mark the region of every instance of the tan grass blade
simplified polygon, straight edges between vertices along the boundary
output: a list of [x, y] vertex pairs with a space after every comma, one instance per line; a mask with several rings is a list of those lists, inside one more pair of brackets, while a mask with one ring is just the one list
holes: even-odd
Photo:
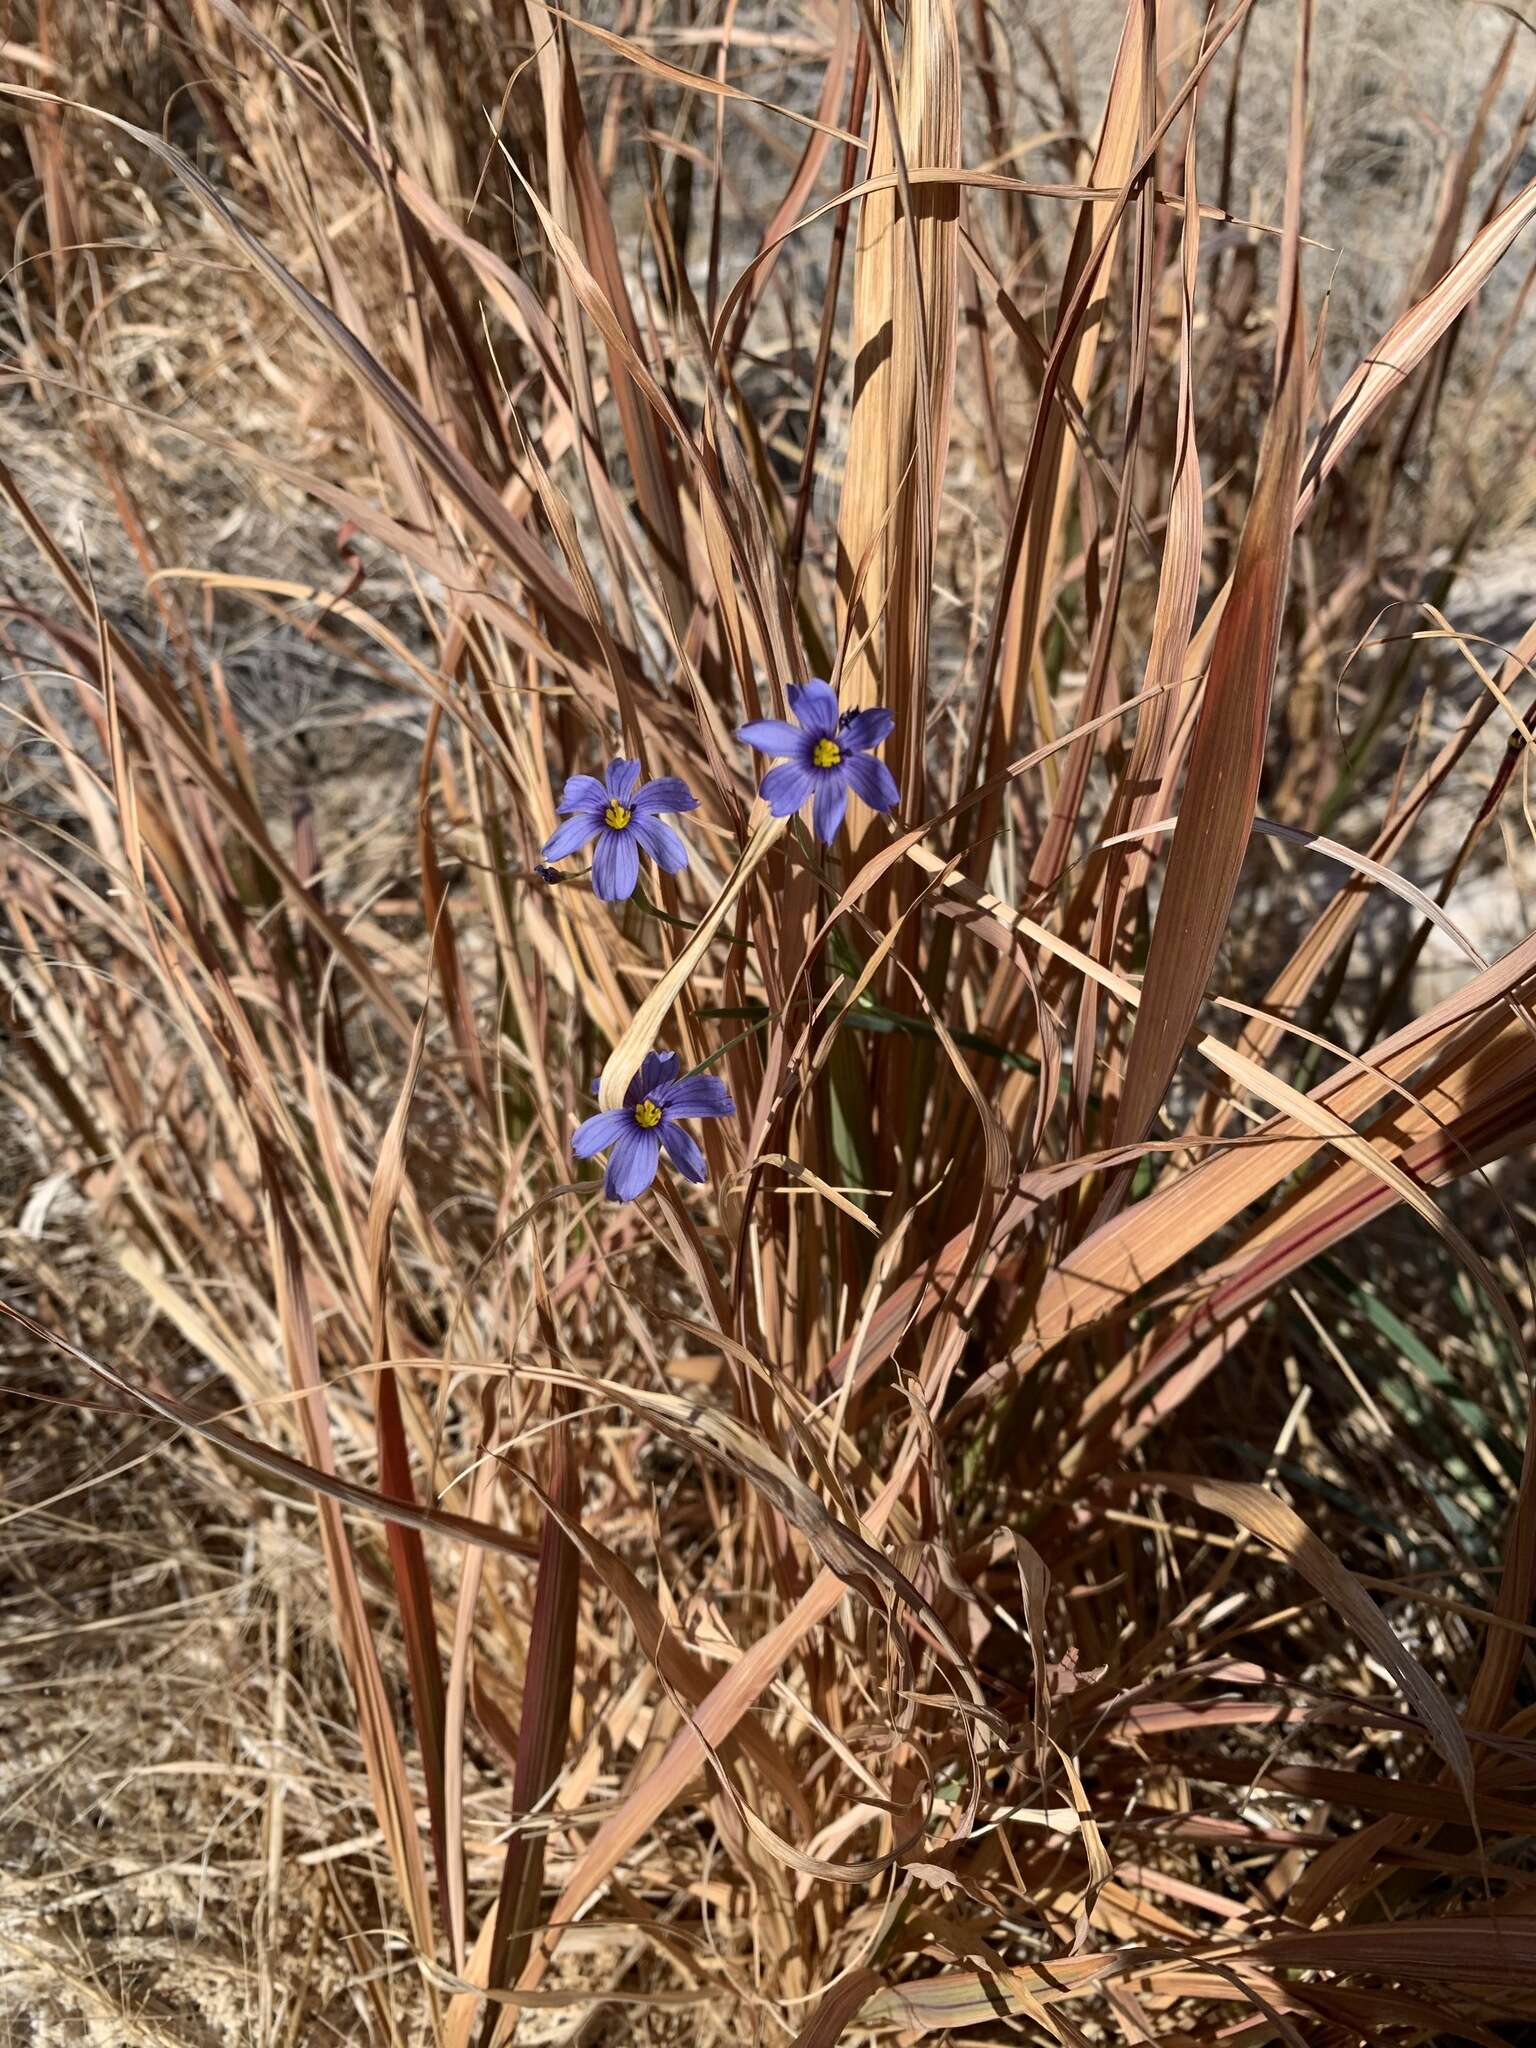
[[1000, 2016], [1025, 2013], [1092, 1992], [1110, 1978], [1152, 1960], [1152, 1952], [1117, 1951], [1103, 1956], [1067, 1958], [990, 1973], [950, 1970], [913, 1982], [890, 1986], [870, 1999], [859, 2016], [868, 2025], [899, 2025], [917, 2035], [953, 2028], [995, 2024]]
[[[452, 1965], [462, 1976], [467, 1964], [466, 1872], [463, 1842], [464, 1796], [464, 1736], [476, 1609], [479, 1601], [485, 1554], [479, 1547], [467, 1548], [461, 1564], [450, 1659], [445, 1690], [445, 1775], [444, 1826], [450, 1853], [446, 1891], [443, 1908]], [[487, 1450], [495, 1429], [495, 1396], [489, 1388], [481, 1399], [480, 1459], [470, 1488], [469, 1509], [473, 1519], [487, 1518], [499, 1472]], [[451, 2035], [455, 2019], [452, 2005], [445, 2021]]]
[[[953, 0], [918, 0], [906, 17], [899, 74], [892, 87], [883, 16], [864, 10], [864, 31], [877, 90], [870, 172], [896, 176], [898, 193], [872, 193], [861, 202], [854, 269], [853, 347], [856, 380], [838, 524], [843, 570], [839, 577], [839, 634], [861, 636], [874, 621], [884, 625], [843, 668], [840, 693], [850, 706], [886, 702], [898, 721], [892, 749], [908, 806], [922, 808], [929, 600], [935, 531], [949, 439], [958, 310], [958, 194], [942, 186], [914, 188], [910, 168], [957, 168], [962, 152], [961, 60]], [[865, 585], [855, 600], [849, 577], [873, 548]]]
[[621, 1107], [628, 1084], [638, 1071], [646, 1054], [658, 1044], [661, 1027], [725, 918], [761, 861], [786, 830], [786, 821], [764, 816], [711, 908], [695, 928], [691, 938], [639, 1008], [611, 1052], [601, 1074], [598, 1099], [602, 1109]]
[[1474, 237], [1437, 285], [1404, 314], [1356, 369], [1335, 400], [1308, 457], [1300, 482], [1295, 516], [1298, 522], [1307, 515], [1320, 487], [1377, 410], [1391, 397], [1481, 290], [1500, 261], [1536, 213], [1536, 180], [1532, 180]]
[[589, 269], [624, 339], [622, 348], [609, 341], [610, 386], [633, 471], [638, 508], [678, 612], [685, 612], [687, 551], [670, 456], [651, 408], [639, 399], [627, 366], [643, 355], [640, 333], [631, 305], [614, 228], [595, 166], [575, 74], [567, 59], [565, 37], [552, 23], [568, 19], [539, 0], [526, 0], [543, 88], [555, 217], [567, 235], [578, 225]]
[[[1289, 961], [1268, 988], [1262, 1008], [1278, 1016], [1292, 1010], [1316, 982], [1363, 915], [1368, 899], [1363, 890], [1351, 887], [1340, 892], [1322, 912]], [[1476, 703], [1458, 731], [1447, 740], [1411, 790], [1393, 807], [1369, 851], [1370, 857], [1384, 863], [1401, 848], [1431, 799], [1463, 759], [1495, 707], [1492, 694]], [[1500, 693], [1507, 695], [1536, 656], [1536, 627], [1534, 623], [1510, 652], [1498, 675]], [[1258, 1017], [1246, 1024], [1238, 1046], [1245, 1054], [1264, 1062], [1279, 1039], [1278, 1024]]]
[[858, 143], [861, 139], [840, 128], [785, 105], [745, 92], [707, 74], [671, 64], [641, 43], [548, 4], [541, 10], [604, 44], [637, 68], [675, 87], [747, 104], [810, 128], [832, 140]]
[[[1056, 731], [1056, 719], [1037, 659], [1045, 612], [1056, 576], [1077, 461], [1076, 445], [1066, 432], [1068, 405], [1081, 412], [1092, 386], [1102, 337], [1103, 299], [1090, 302], [1080, 320], [1068, 328], [1065, 312], [1089, 277], [1106, 278], [1114, 261], [1124, 204], [1120, 194], [1147, 139], [1142, 126], [1148, 111], [1147, 44], [1152, 16], [1134, 4], [1126, 6], [1088, 184], [1117, 197], [1090, 202], [1081, 211], [1061, 281], [1058, 346], [1062, 349], [1049, 399], [1042, 393], [1043, 421], [1037, 421], [1031, 459], [1038, 461], [1036, 494], [1028, 507], [1028, 524], [1021, 576], [1015, 581], [1006, 627], [998, 726], [1005, 750], [1025, 700], [1031, 701], [1040, 732], [1049, 739]], [[1044, 875], [1059, 867], [1065, 834], [1047, 825], [1040, 850]], [[1123, 510], [1128, 513], [1131, 478], [1123, 478]], [[1091, 717], [1100, 707], [1090, 701], [1084, 708]], [[1081, 747], [1067, 757], [1085, 762]], [[1054, 785], [1054, 767], [1046, 779]]]
[[647, 1416], [657, 1428], [684, 1448], [698, 1450], [741, 1475], [797, 1528], [817, 1557], [878, 1614], [897, 1602], [909, 1609], [945, 1653], [959, 1681], [979, 1710], [984, 1698], [970, 1661], [933, 1605], [912, 1581], [856, 1529], [842, 1522], [786, 1462], [728, 1412], [700, 1401], [558, 1368], [525, 1366], [524, 1372], [590, 1394], [596, 1394]]

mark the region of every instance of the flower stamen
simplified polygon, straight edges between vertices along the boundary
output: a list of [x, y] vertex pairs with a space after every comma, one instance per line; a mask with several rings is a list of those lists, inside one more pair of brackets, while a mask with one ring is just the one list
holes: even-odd
[[822, 737], [815, 742], [811, 755], [813, 765], [821, 770], [839, 766], [842, 759], [842, 750], [834, 738]]
[[632, 815], [631, 808], [616, 799], [608, 801], [603, 814], [603, 820], [606, 826], [614, 830], [622, 830], [629, 826]]
[[662, 1109], [654, 1100], [647, 1098], [637, 1105], [634, 1111], [635, 1122], [640, 1128], [648, 1130], [656, 1128], [662, 1121]]

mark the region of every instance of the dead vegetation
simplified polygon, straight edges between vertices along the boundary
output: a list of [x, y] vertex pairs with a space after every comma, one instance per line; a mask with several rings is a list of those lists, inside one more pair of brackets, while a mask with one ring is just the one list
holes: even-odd
[[[4, 2022], [16, 2043], [789, 2041], [1514, 2042], [1534, 2020], [1536, 1474], [1529, 1469], [1528, 1148], [1536, 1123], [1528, 756], [1533, 49], [1519, 21], [1462, 10], [1134, 0], [1126, 8], [619, 8], [167, 5], [92, 13], [54, 3], [7, 26], [5, 405], [4, 1214]], [[895, 714], [896, 817], [858, 815], [834, 849], [765, 816], [736, 728], [814, 673]], [[625, 753], [697, 791], [689, 870], [616, 910], [537, 871], [562, 779]], [[728, 1079], [738, 1116], [702, 1127], [710, 1178], [611, 1206], [568, 1149], [597, 1077], [613, 1102], [654, 1043]]]

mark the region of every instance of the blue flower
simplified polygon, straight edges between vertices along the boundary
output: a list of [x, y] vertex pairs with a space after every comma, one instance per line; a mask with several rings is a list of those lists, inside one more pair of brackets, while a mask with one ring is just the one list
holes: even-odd
[[808, 798], [813, 798], [812, 818], [815, 835], [825, 846], [833, 843], [842, 823], [850, 789], [874, 811], [890, 812], [899, 801], [899, 789], [889, 769], [870, 751], [890, 736], [895, 717], [883, 707], [839, 714], [837, 695], [825, 681], [814, 680], [788, 689], [789, 704], [799, 724], [769, 719], [754, 721], [739, 728], [737, 737], [759, 752], [784, 759], [763, 777], [760, 792], [774, 817], [787, 817], [800, 810]]
[[711, 1076], [696, 1073], [678, 1079], [679, 1055], [654, 1051], [647, 1054], [627, 1090], [623, 1108], [594, 1115], [583, 1122], [573, 1136], [572, 1151], [583, 1160], [612, 1147], [603, 1187], [610, 1200], [627, 1201], [637, 1198], [654, 1181], [663, 1147], [677, 1170], [688, 1180], [697, 1184], [706, 1181], [706, 1163], [696, 1140], [680, 1126], [679, 1118], [723, 1117], [734, 1114], [735, 1105], [724, 1083]]
[[663, 777], [641, 784], [639, 761], [620, 759], [610, 763], [603, 783], [586, 774], [569, 777], [556, 814], [565, 819], [541, 850], [545, 862], [559, 861], [581, 850], [595, 837], [599, 840], [592, 861], [593, 892], [604, 901], [624, 901], [633, 894], [639, 878], [639, 853], [642, 848], [664, 873], [675, 874], [688, 867], [688, 854], [682, 838], [659, 815], [698, 809], [698, 801], [679, 777]]

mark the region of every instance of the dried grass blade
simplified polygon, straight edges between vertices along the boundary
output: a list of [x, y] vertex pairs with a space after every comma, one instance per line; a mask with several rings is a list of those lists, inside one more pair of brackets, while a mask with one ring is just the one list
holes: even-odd
[[[108, 1364], [93, 1357], [10, 1302], [0, 1298], [0, 1315], [24, 1329], [35, 1341], [70, 1358], [122, 1397], [219, 1447], [241, 1463], [277, 1482], [387, 1523], [393, 1521], [427, 1532], [439, 1532], [463, 1544], [477, 1544], [521, 1560], [537, 1555], [537, 1546], [491, 1523], [483, 1523], [455, 1513], [407, 1504], [340, 1476], [330, 1455], [309, 1464], [258, 1440], [164, 1392], [134, 1385]], [[319, 1386], [301, 1391], [300, 1417]]]
[[194, 194], [225, 233], [251, 259], [355, 380], [365, 398], [378, 404], [426, 468], [471, 517], [539, 599], [573, 645], [589, 656], [593, 651], [589, 627], [566, 579], [527, 531], [511, 517], [497, 494], [425, 417], [410, 396], [327, 305], [314, 296], [242, 221], [208, 179], [179, 151], [153, 133], [108, 112], [7, 83], [0, 92], [17, 98], [69, 107], [110, 125], [156, 156]]
[[1536, 1973], [1536, 1927], [1518, 1916], [1469, 1915], [1459, 1918], [1402, 1921], [1378, 1926], [1339, 1926], [1271, 1936], [1254, 1945], [1254, 1958], [1281, 1967], [1294, 1966], [1343, 1971], [1364, 1970], [1389, 1976], [1464, 1983], [1483, 1993], [1504, 1989], [1528, 1992]]
[[[607, 336], [610, 384], [631, 466], [640, 516], [661, 564], [676, 612], [685, 616], [690, 597], [686, 574], [688, 559], [673, 463], [650, 405], [638, 401], [628, 365], [643, 358], [643, 346], [631, 303], [613, 223], [593, 160], [583, 104], [563, 33], [552, 27], [555, 18], [563, 25], [572, 18], [538, 0], [525, 0], [543, 84], [552, 178], [551, 197], [555, 210], [574, 197], [588, 267], [624, 338], [620, 347]], [[567, 234], [575, 223], [562, 216], [560, 226]]]
[[1437, 1749], [1453, 1773], [1465, 1799], [1468, 1817], [1476, 1816], [1476, 1785], [1471, 1751], [1463, 1728], [1445, 1695], [1406, 1647], [1368, 1594], [1293, 1509], [1259, 1485], [1165, 1474], [1148, 1475], [1148, 1482], [1161, 1485], [1226, 1516], [1271, 1547], [1349, 1621], [1354, 1630], [1392, 1672]]
[[1294, 236], [1288, 237], [1290, 323], [1281, 338], [1277, 397], [1261, 449], [1254, 495], [1243, 530], [1230, 594], [1217, 633], [1151, 944], [1114, 1130], [1117, 1143], [1136, 1142], [1149, 1131], [1200, 1005], [1224, 934], [1252, 824], [1263, 763], [1270, 701], [1289, 579], [1292, 517], [1300, 462], [1307, 372]]
[[1338, 395], [1306, 461], [1296, 507], [1297, 523], [1306, 516], [1323, 482], [1381, 406], [1399, 388], [1487, 282], [1490, 274], [1536, 213], [1536, 182], [1534, 178], [1478, 233], [1438, 284], [1403, 315], [1357, 368]]
[[[883, 13], [864, 11], [864, 32], [877, 93], [870, 171], [894, 175], [898, 190], [872, 193], [861, 202], [855, 256], [853, 349], [857, 377], [839, 514], [839, 624], [845, 636], [865, 635], [859, 653], [845, 662], [841, 693], [850, 705], [886, 702], [897, 719], [896, 747], [909, 806], [919, 807], [926, 766], [923, 743], [934, 537], [949, 439], [958, 315], [959, 194], [952, 187], [913, 187], [908, 168], [957, 169], [961, 160], [961, 62], [957, 25], [950, 0], [915, 0], [906, 19], [899, 77], [892, 86]], [[874, 550], [862, 592], [852, 588], [852, 569]]]
[[882, 1980], [868, 1968], [856, 1968], [841, 1978], [823, 1994], [814, 2012], [796, 2034], [789, 2048], [834, 2048], [850, 2024], [867, 2002], [882, 1989]]
[[[388, 1300], [391, 1226], [405, 1180], [405, 1138], [426, 1041], [431, 1011], [424, 1006], [413, 1037], [402, 1086], [377, 1158], [367, 1213], [366, 1250], [370, 1294], [371, 1350], [377, 1364], [374, 1392], [381, 1492], [414, 1507], [417, 1503], [396, 1368], [390, 1361]], [[433, 1850], [444, 1902], [451, 1892], [451, 1863], [445, 1812], [445, 1692], [437, 1635], [432, 1579], [420, 1530], [392, 1521], [386, 1532], [407, 1663], [411, 1701], [426, 1788]]]
[[[513, 1830], [503, 1865], [493, 1931], [486, 1961], [486, 1982], [492, 1990], [512, 1987], [517, 1981], [536, 1931], [544, 1862], [544, 1833], [518, 1823], [532, 1814], [555, 1781], [568, 1740], [574, 1675], [580, 1554], [565, 1529], [580, 1515], [580, 1484], [567, 1429], [557, 1427], [552, 1436], [548, 1470], [550, 1506], [542, 1536], [524, 1681], [513, 1792]], [[492, 2005], [482, 2027], [482, 2048], [490, 2048], [507, 2023]]]
[[[704, 1766], [708, 1749], [718, 1749], [809, 1632], [832, 1613], [847, 1591], [842, 1579], [824, 1569], [781, 1622], [750, 1648], [714, 1686], [689, 1725], [675, 1735], [656, 1770], [607, 1818], [576, 1864], [558, 1900], [545, 1933], [526, 1967], [520, 1989], [533, 1989], [542, 1976], [564, 1928], [626, 1854], [684, 1790], [692, 1776]], [[911, 1432], [878, 1499], [862, 1520], [873, 1537], [884, 1527], [908, 1481], [916, 1451], [916, 1437]]]
[[[453, 1967], [462, 1974], [466, 1966], [466, 1875], [463, 1842], [464, 1734], [471, 1665], [474, 1657], [474, 1622], [482, 1583], [485, 1552], [479, 1547], [468, 1547], [462, 1560], [445, 1700], [445, 1828], [450, 1854], [444, 1912]], [[487, 1388], [481, 1402], [479, 1461], [470, 1490], [469, 1508], [474, 1519], [484, 1519], [489, 1512], [499, 1469], [487, 1451], [495, 1430], [495, 1390]], [[451, 2035], [454, 2017], [452, 2006], [446, 2020]]]
[[677, 88], [754, 106], [816, 131], [828, 139], [859, 145], [862, 139], [841, 128], [790, 107], [740, 90], [721, 80], [669, 63], [633, 40], [545, 2], [541, 10], [601, 42], [638, 68]]
[[660, 1028], [730, 909], [764, 857], [786, 830], [787, 821], [764, 816], [709, 911], [696, 927], [691, 938], [639, 1008], [611, 1052], [600, 1077], [598, 1100], [604, 1110], [621, 1106], [628, 1085], [647, 1054], [656, 1044]]
[[[357, 1704], [359, 1731], [378, 1819], [395, 1870], [417, 1952], [430, 1957], [435, 1946], [428, 1883], [410, 1787], [346, 1529], [336, 1500], [322, 1496], [319, 1502], [321, 1528], [339, 1637]], [[276, 1170], [264, 1159], [268, 1213], [284, 1349], [294, 1384], [303, 1394], [300, 1410], [313, 1463], [323, 1472], [334, 1472], [334, 1458], [309, 1296], [299, 1244]]]
[[468, 984], [457, 943], [448, 889], [438, 856], [432, 821], [432, 765], [441, 723], [441, 705], [433, 703], [423, 744], [418, 790], [417, 844], [420, 868], [424, 921], [431, 934], [437, 974], [444, 990], [450, 1028], [482, 1108], [489, 1102], [486, 1074]]
[[[1121, 1950], [1100, 1956], [1069, 1958], [992, 1973], [946, 1970], [913, 1983], [889, 1986], [869, 2000], [859, 2016], [868, 2025], [899, 2025], [918, 2035], [953, 2028], [995, 2023], [1001, 2015], [1039, 2014], [1042, 2007], [1089, 1992], [1110, 1978], [1153, 1960], [1156, 1952]], [[1053, 2032], [1048, 2021], [1037, 2021]]]

